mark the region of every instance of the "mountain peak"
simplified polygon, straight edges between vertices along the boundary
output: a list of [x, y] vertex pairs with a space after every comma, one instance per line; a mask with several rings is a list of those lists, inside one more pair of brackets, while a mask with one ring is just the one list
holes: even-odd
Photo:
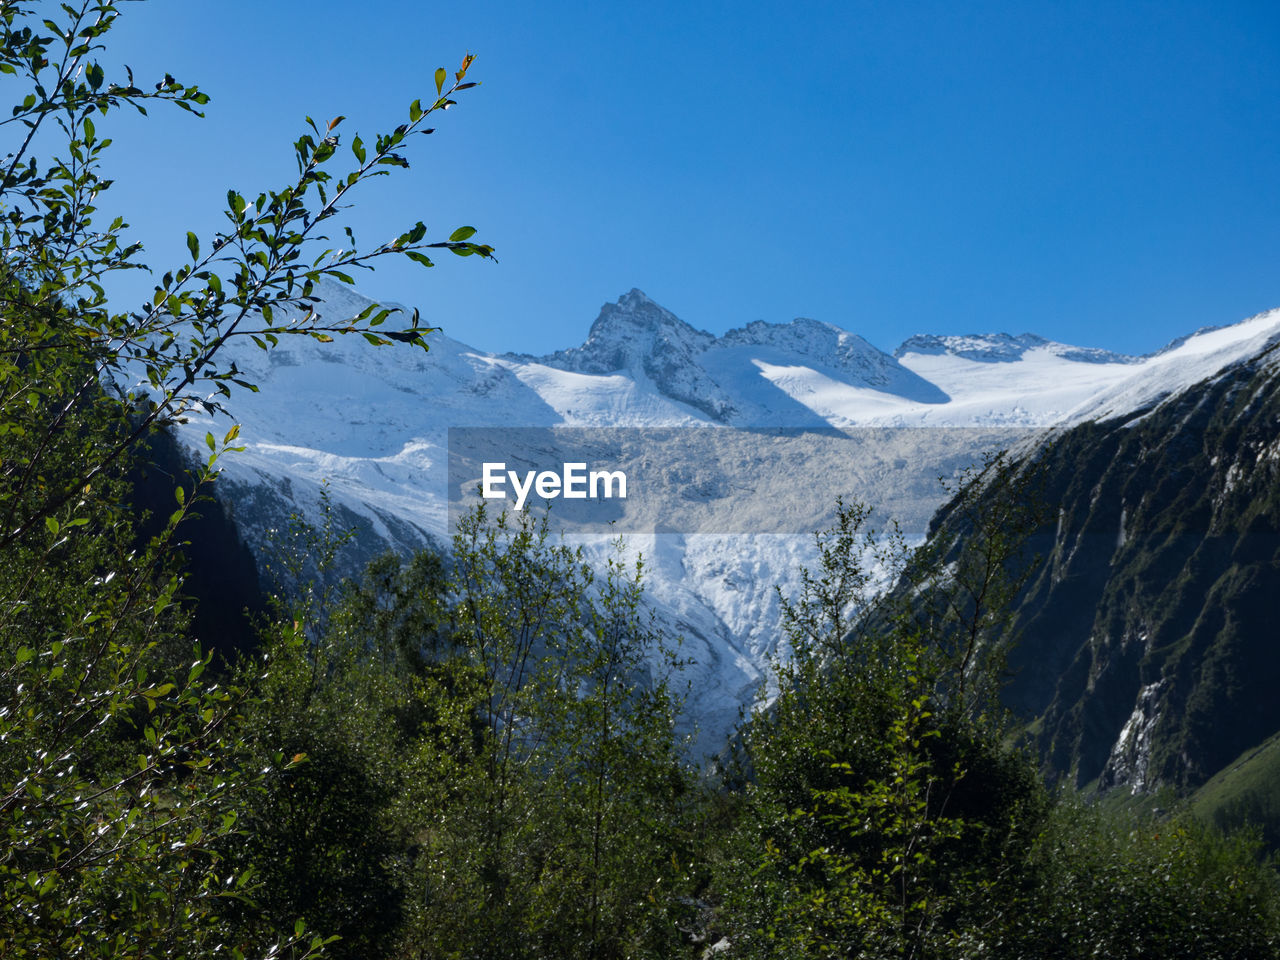
[[881, 352], [859, 336], [852, 334], [833, 324], [808, 318], [800, 317], [788, 323], [771, 323], [761, 320], [754, 321], [744, 326], [730, 330], [719, 341], [726, 345], [766, 345], [785, 346], [802, 353], [810, 354], [816, 358], [827, 358], [835, 351], [853, 346], [860, 351]]
[[634, 287], [619, 298], [616, 305], [629, 309], [636, 309], [648, 305], [659, 306], [638, 287]]
[[709, 333], [696, 329], [651, 299], [636, 287], [614, 302], [603, 305], [582, 346], [563, 350], [538, 358], [537, 362], [559, 369], [595, 375], [623, 373], [646, 378], [662, 393], [705, 413], [714, 419], [722, 420], [731, 413], [731, 404], [715, 384], [706, 382], [694, 359], [717, 339]]
[[710, 334], [697, 330], [671, 312], [654, 301], [638, 288], [634, 288], [614, 302], [603, 305], [582, 349], [587, 349], [593, 340], [606, 339], [610, 340], [629, 339], [628, 331], [663, 331], [679, 339], [694, 338], [713, 339]]

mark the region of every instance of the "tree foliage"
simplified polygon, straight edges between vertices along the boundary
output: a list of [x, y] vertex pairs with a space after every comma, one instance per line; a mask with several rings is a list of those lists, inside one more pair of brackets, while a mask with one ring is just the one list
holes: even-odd
[[[783, 602], [784, 626], [793, 654], [776, 666], [778, 697], [750, 721], [742, 744], [754, 779], [745, 789], [748, 805], [728, 875], [750, 869], [753, 882], [734, 881], [730, 901], [744, 948], [762, 956], [932, 957], [948, 954], [971, 910], [995, 884], [1002, 855], [1024, 835], [1024, 820], [1041, 805], [1034, 769], [990, 735], [998, 709], [994, 688], [973, 682], [975, 660], [963, 646], [940, 642], [938, 611], [954, 618], [974, 609], [936, 595], [962, 589], [937, 566], [923, 567], [928, 554], [910, 551], [897, 530], [876, 531], [867, 507], [838, 504], [836, 525], [817, 537], [819, 568], [802, 576], [800, 597]], [[973, 631], [975, 643], [999, 644], [984, 623]], [[997, 566], [1006, 558], [992, 551], [988, 561]]]
[[414, 868], [428, 890], [413, 926], [426, 955], [617, 957], [663, 932], [653, 917], [669, 907], [673, 891], [664, 888], [688, 778], [675, 733], [677, 704], [670, 686], [675, 660], [645, 619], [640, 595], [643, 564], [610, 557], [596, 573], [579, 551], [551, 540], [545, 523], [480, 510], [464, 519], [453, 542], [449, 627], [458, 667], [471, 679], [471, 756], [452, 778], [435, 826], [421, 844]]
[[109, 303], [104, 286], [112, 274], [143, 266], [123, 218], [104, 222], [97, 207], [112, 182], [101, 175], [112, 115], [168, 103], [198, 115], [209, 97], [167, 74], [151, 85], [101, 62], [124, 3], [79, 0], [65, 4], [13, 2], [0, 5], [0, 69], [16, 101], [0, 125], [14, 134], [0, 167], [0, 580], [0, 956], [306, 955], [324, 946], [295, 925], [226, 927], [225, 902], [247, 900], [257, 889], [254, 871], [228, 856], [260, 791], [303, 759], [272, 751], [261, 764], [242, 718], [259, 691], [215, 677], [207, 654], [191, 644], [178, 598], [177, 531], [236, 439], [236, 428], [214, 438], [192, 487], [175, 486], [170, 514], [153, 537], [143, 538], [127, 507], [127, 468], [146, 437], [248, 384], [219, 354], [231, 337], [249, 336], [267, 350], [283, 335], [359, 334], [377, 346], [401, 341], [424, 347], [427, 327], [379, 308], [323, 325], [313, 310], [315, 285], [324, 277], [350, 282], [349, 271], [391, 254], [426, 262], [429, 248], [491, 258], [469, 226], [430, 242], [421, 222], [386, 243], [358, 252], [349, 231], [341, 248], [326, 237], [357, 184], [405, 165], [408, 143], [465, 88], [470, 55], [453, 75], [437, 71], [434, 96], [410, 106], [408, 122], [366, 144], [354, 136], [341, 174], [339, 117], [322, 129], [312, 121], [295, 144], [297, 179], [251, 198], [229, 192], [226, 230], [205, 241], [187, 234], [189, 261], [163, 273], [149, 302], [124, 312]]
[[[339, 116], [322, 126], [310, 119], [293, 147], [298, 175], [288, 184], [247, 197], [234, 189], [227, 193], [227, 228], [204, 241], [187, 233], [188, 261], [164, 273], [148, 303], [121, 313], [109, 304], [103, 283], [114, 272], [140, 268], [141, 244], [129, 241], [122, 218], [103, 225], [96, 205], [112, 183], [101, 175], [102, 157], [112, 142], [97, 129], [114, 111], [166, 102], [196, 113], [210, 98], [168, 74], [151, 88], [138, 85], [129, 69], [123, 81], [111, 81], [99, 59], [122, 4], [81, 0], [78, 6], [7, 3], [0, 12], [0, 71], [26, 82], [30, 91], [0, 124], [18, 131], [23, 140], [5, 158], [0, 194], [6, 324], [0, 346], [0, 378], [6, 386], [0, 420], [6, 433], [23, 432], [44, 441], [27, 458], [3, 462], [5, 486], [0, 546], [22, 536], [49, 517], [72, 508], [81, 490], [148, 432], [196, 409], [209, 409], [235, 385], [255, 389], [217, 355], [232, 337], [248, 337], [266, 350], [285, 335], [306, 335], [324, 341], [340, 335], [356, 334], [379, 346], [399, 341], [425, 348], [427, 329], [415, 313], [399, 324], [396, 310], [373, 305], [352, 318], [321, 321], [314, 310], [316, 285], [324, 277], [351, 284], [351, 272], [386, 256], [405, 256], [430, 267], [429, 250], [492, 258], [493, 248], [470, 240], [476, 230], [465, 225], [436, 241], [421, 221], [384, 243], [359, 251], [348, 228], [339, 241], [328, 236], [358, 185], [407, 165], [411, 138], [434, 133], [429, 120], [475, 83], [465, 79], [474, 57], [466, 56], [455, 73], [435, 72], [436, 97], [411, 104], [406, 122], [366, 143], [358, 134], [342, 149]], [[103, 403], [138, 405], [137, 415], [103, 448], [87, 451], [71, 473], [39, 483], [44, 453], [78, 405], [96, 397]]]
[[295, 911], [341, 935], [335, 955], [370, 956], [393, 950], [408, 956], [617, 957], [668, 946], [680, 935], [665, 918], [676, 902], [669, 861], [684, 858], [681, 824], [693, 788], [674, 730], [677, 705], [666, 674], [677, 666], [642, 614], [642, 563], [612, 558], [596, 573], [578, 551], [551, 539], [545, 525], [479, 511], [462, 520], [448, 567], [432, 554], [380, 558], [344, 589], [324, 621], [328, 628], [312, 640], [298, 630], [285, 631], [253, 723], [273, 742], [307, 754], [307, 762], [277, 780], [253, 814], [247, 858], [266, 872], [264, 908], [283, 918]]

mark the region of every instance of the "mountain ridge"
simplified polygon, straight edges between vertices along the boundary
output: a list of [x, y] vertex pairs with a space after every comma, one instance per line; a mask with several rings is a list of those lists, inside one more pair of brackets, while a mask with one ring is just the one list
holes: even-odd
[[1005, 362], [1019, 360], [1030, 350], [1037, 349], [1046, 351], [1065, 360], [1088, 363], [1139, 363], [1143, 358], [1097, 348], [1081, 347], [1055, 342], [1031, 333], [1024, 333], [1016, 336], [1006, 333], [959, 335], [913, 335], [896, 348], [893, 355], [900, 358], [908, 354], [945, 354], [983, 362]]

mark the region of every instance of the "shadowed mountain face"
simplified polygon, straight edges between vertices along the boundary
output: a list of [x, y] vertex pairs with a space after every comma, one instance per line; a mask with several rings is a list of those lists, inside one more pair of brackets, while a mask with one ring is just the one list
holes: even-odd
[[1021, 638], [1010, 659], [1014, 676], [1007, 700], [1021, 716], [1035, 720], [1036, 742], [1050, 770], [1079, 784], [1142, 791], [1163, 783], [1193, 788], [1280, 729], [1280, 481], [1280, 365], [1275, 346], [1145, 411], [1100, 423], [1084, 423], [1057, 436], [1043, 449], [1044, 493], [1053, 520], [1032, 545], [1039, 556], [1016, 613]]

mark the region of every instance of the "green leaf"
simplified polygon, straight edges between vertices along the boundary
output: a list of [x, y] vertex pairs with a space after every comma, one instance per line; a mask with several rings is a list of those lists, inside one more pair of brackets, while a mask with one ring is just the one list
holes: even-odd
[[423, 112], [420, 100], [414, 100], [409, 107], [409, 115], [411, 123], [415, 123], [423, 117]]
[[187, 232], [187, 247], [194, 262], [199, 260], [199, 244], [197, 236], [192, 231]]
[[55, 536], [58, 534], [60, 528], [59, 523], [56, 518], [49, 516], [45, 518], [45, 526], [50, 533]]
[[447, 71], [442, 67], [436, 69], [434, 77], [438, 96], [442, 91], [443, 86], [447, 76]]
[[450, 235], [449, 240], [452, 242], [458, 242], [467, 240], [476, 233], [476, 228], [469, 226], [463, 226], [458, 228]]

